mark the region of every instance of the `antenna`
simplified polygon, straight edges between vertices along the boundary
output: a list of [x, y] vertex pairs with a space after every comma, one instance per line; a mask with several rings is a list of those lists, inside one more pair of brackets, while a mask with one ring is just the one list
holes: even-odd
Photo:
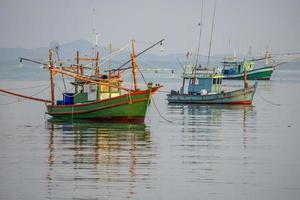
[[228, 48], [229, 54], [229, 58], [231, 54], [231, 38], [229, 36], [228, 41], [228, 46], [229, 50]]
[[91, 28], [92, 34], [92, 43], [94, 43], [94, 46], [92, 48], [92, 55], [95, 56], [97, 51], [98, 43], [98, 34], [96, 33], [95, 26], [95, 12], [96, 12], [94, 8], [92, 10]]
[[250, 44], [248, 51], [248, 55], [249, 59], [252, 59], [252, 46]]

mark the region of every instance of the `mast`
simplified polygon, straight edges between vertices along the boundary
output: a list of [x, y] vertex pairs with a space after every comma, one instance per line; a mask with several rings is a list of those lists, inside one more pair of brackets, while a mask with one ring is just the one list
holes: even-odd
[[77, 51], [76, 54], [76, 60], [77, 72], [79, 75], [79, 51]]
[[211, 47], [212, 45], [212, 39], [214, 27], [215, 18], [216, 8], [217, 0], [215, 0], [214, 11], [212, 22], [212, 26], [210, 38], [209, 51], [208, 55], [208, 59], [207, 68], [209, 68], [210, 62]]
[[49, 56], [50, 68], [49, 66], [50, 74], [50, 79], [51, 95], [51, 104], [54, 105], [55, 103], [54, 88], [55, 90], [54, 78], [55, 74], [54, 69], [52, 57], [52, 49], [49, 49]]
[[131, 58], [132, 62], [132, 70], [133, 76], [134, 86], [134, 90], [137, 90], [138, 85], [137, 84], [136, 72], [137, 72], [136, 56], [135, 51], [135, 42], [136, 41], [132, 40], [132, 55], [131, 53], [132, 60]]
[[202, 31], [202, 26], [203, 10], [203, 0], [202, 1], [201, 14], [200, 23], [198, 23], [199, 29], [200, 27], [199, 34], [199, 38], [197, 50], [196, 55], [196, 60], [194, 68], [195, 67], [197, 67], [199, 58], [200, 47]]
[[269, 65], [270, 55], [269, 51], [269, 47], [267, 44], [265, 55], [265, 64], [266, 66]]
[[112, 57], [112, 45], [110, 42], [109, 47], [109, 71], [111, 69]]
[[96, 56], [95, 69], [95, 76], [97, 76], [98, 78], [99, 74], [99, 70], [100, 72], [99, 67], [99, 53], [97, 50]]
[[245, 68], [244, 71], [244, 87], [245, 89], [248, 88], [247, 74], [247, 70]]

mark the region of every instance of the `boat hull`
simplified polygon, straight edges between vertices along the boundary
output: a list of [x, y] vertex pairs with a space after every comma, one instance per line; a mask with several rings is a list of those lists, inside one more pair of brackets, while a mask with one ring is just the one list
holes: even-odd
[[159, 88], [152, 88], [152, 89], [137, 91], [124, 95], [99, 101], [90, 102], [81, 104], [65, 105], [47, 105], [47, 114], [51, 115], [51, 116], [63, 119], [82, 119], [96, 121], [103, 121], [132, 122], [144, 122], [145, 117], [148, 105], [150, 104], [151, 94]]
[[[272, 74], [274, 69], [273, 70], [273, 66], [267, 66], [258, 69], [250, 70], [252, 71], [247, 71], [247, 79], [250, 80], [270, 80]], [[240, 73], [236, 74], [229, 75], [224, 74], [224, 79], [234, 79], [243, 80], [244, 78], [244, 73]]]
[[216, 94], [199, 95], [179, 94], [169, 94], [167, 95], [167, 99], [169, 103], [174, 103], [195, 104], [241, 104], [248, 105], [252, 104], [252, 102], [256, 88], [257, 84], [256, 82], [254, 85], [248, 88], [232, 91], [228, 92], [224, 92]]

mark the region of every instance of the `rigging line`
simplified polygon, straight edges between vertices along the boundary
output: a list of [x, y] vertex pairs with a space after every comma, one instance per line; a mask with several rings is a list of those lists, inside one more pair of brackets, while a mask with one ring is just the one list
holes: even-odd
[[201, 15], [200, 23], [198, 25], [200, 26], [199, 37], [198, 45], [196, 53], [196, 60], [195, 67], [197, 67], [199, 59], [200, 46], [201, 42], [199, 41], [201, 41], [202, 27], [203, 23], [202, 25], [203, 13], [203, 0], [202, 0]]
[[42, 84], [44, 85], [39, 85], [30, 87], [26, 87], [16, 88], [11, 88], [7, 90], [17, 90], [30, 89], [37, 88], [45, 86], [48, 86], [50, 84]]
[[209, 50], [208, 57], [207, 68], [209, 68], [210, 60], [211, 54], [210, 56], [211, 52], [212, 40], [214, 27], [215, 19], [216, 10], [217, 0], [215, 0], [214, 11], [212, 22], [211, 34], [210, 37]]
[[281, 106], [281, 104], [274, 103], [270, 101], [265, 98], [259, 93], [257, 91], [258, 96], [266, 102], [272, 105], [277, 106]]
[[102, 59], [104, 61], [100, 62], [100, 65], [108, 61], [112, 58], [116, 56], [121, 52], [125, 50], [127, 47], [128, 49], [128, 47], [130, 43], [127, 44], [119, 49], [111, 53], [111, 55], [108, 55], [102, 58]]
[[143, 74], [139, 68], [138, 66], [137, 68], [138, 70], [141, 75], [142, 78], [145, 84], [147, 85], [146, 79], [145, 78]]
[[[140, 55], [144, 53], [152, 48], [158, 44], [162, 44], [162, 42], [166, 39], [163, 39], [157, 42], [151, 46], [145, 49], [139, 53], [135, 55], [135, 59], [136, 58]], [[130, 69], [128, 68], [122, 68], [132, 61], [132, 58], [130, 59], [117, 68], [109, 71], [120, 71], [124, 70], [123, 71], [127, 69]]]

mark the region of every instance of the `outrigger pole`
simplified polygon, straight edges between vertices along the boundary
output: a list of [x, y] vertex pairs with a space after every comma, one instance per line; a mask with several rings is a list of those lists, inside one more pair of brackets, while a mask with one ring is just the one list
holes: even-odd
[[28, 96], [21, 94], [9, 91], [10, 90], [2, 89], [0, 87], [0, 92], [1, 92], [12, 95], [20, 97], [27, 99], [38, 101], [46, 103], [51, 103], [51, 101], [46, 99], [36, 98], [37, 97]]

